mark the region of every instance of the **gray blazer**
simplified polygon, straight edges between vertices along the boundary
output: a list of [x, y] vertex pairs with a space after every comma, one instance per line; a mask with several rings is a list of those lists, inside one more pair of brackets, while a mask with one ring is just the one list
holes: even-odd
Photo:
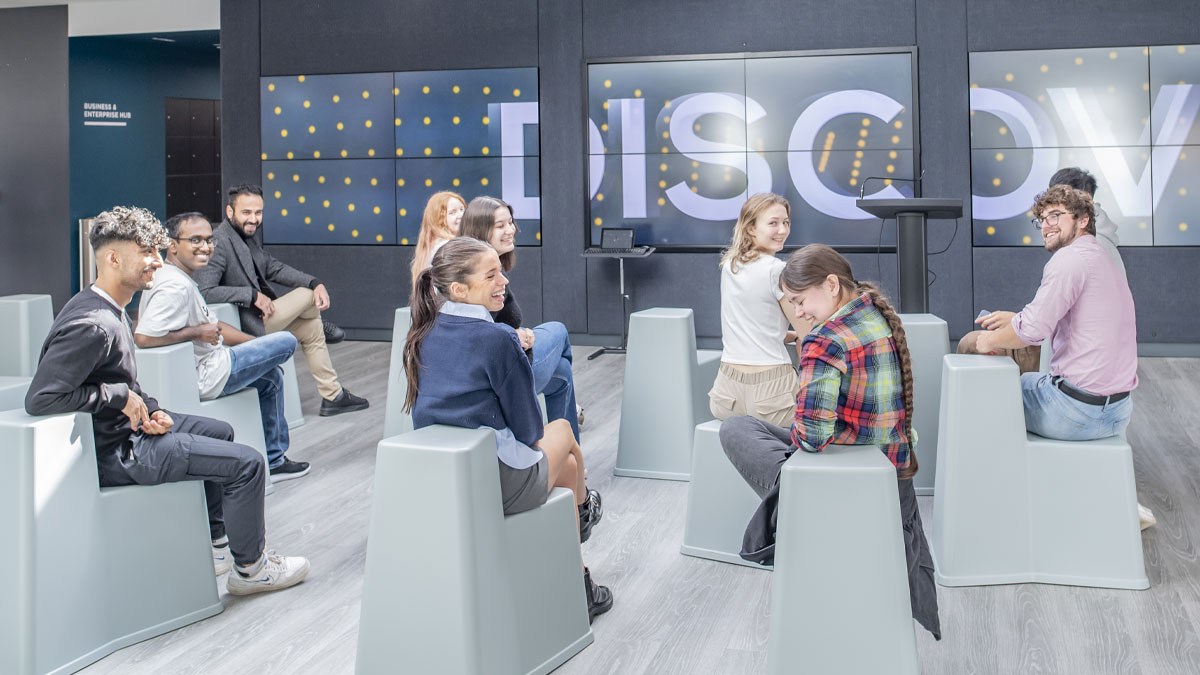
[[243, 331], [254, 336], [265, 335], [262, 313], [253, 305], [258, 292], [262, 292], [254, 266], [257, 259], [267, 281], [284, 286], [314, 288], [321, 283], [318, 279], [281, 262], [264, 250], [259, 237], [253, 237], [247, 242], [228, 221], [224, 219], [214, 230], [214, 251], [208, 264], [196, 271], [195, 279], [207, 303], [232, 303], [238, 306]]

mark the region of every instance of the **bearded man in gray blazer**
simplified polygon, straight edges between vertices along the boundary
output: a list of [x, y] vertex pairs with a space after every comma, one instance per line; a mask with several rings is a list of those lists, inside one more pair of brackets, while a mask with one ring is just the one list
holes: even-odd
[[[340, 385], [326, 346], [344, 340], [344, 331], [321, 318], [321, 311], [330, 308], [330, 298], [326, 287], [317, 278], [283, 263], [264, 250], [261, 237], [255, 237], [262, 225], [263, 203], [261, 186], [242, 184], [230, 189], [225, 218], [213, 231], [214, 248], [209, 264], [196, 271], [195, 279], [207, 303], [231, 303], [238, 307], [243, 331], [254, 336], [285, 330], [292, 333], [300, 343], [322, 399], [320, 415], [327, 416], [368, 408], [368, 401], [352, 394]], [[294, 289], [279, 297], [271, 283]]]

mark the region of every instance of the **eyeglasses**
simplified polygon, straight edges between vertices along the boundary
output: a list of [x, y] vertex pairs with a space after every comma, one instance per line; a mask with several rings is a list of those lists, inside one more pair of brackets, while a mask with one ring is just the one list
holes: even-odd
[[1059, 218], [1064, 215], [1072, 215], [1068, 213], [1060, 211], [1054, 211], [1041, 218], [1037, 217], [1032, 218], [1031, 221], [1034, 227], [1039, 230], [1042, 228], [1043, 224], [1047, 224], [1053, 227], [1058, 225]]
[[181, 243], [185, 241], [189, 243], [195, 248], [199, 248], [205, 245], [211, 246], [215, 246], [215, 242], [213, 237], [204, 237], [195, 236], [187, 238], [172, 237], [170, 238]]

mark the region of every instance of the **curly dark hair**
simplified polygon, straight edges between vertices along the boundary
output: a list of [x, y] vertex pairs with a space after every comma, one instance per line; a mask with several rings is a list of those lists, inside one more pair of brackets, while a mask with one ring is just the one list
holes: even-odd
[[1061, 205], [1078, 220], [1084, 216], [1088, 216], [1088, 223], [1084, 230], [1089, 234], [1095, 235], [1095, 209], [1093, 199], [1088, 193], [1065, 184], [1060, 184], [1052, 186], [1037, 196], [1031, 211], [1035, 217], [1041, 217], [1043, 210], [1050, 206]]
[[169, 240], [166, 232], [158, 220], [149, 210], [139, 207], [114, 206], [108, 211], [103, 212], [96, 216], [88, 234], [93, 251], [99, 251], [104, 246], [115, 241], [130, 241], [143, 248], [151, 248], [162, 249], [168, 246]]

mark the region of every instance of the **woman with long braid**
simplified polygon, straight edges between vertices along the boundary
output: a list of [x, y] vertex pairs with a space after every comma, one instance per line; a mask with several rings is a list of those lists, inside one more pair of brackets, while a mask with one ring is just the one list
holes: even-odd
[[[893, 307], [874, 284], [855, 280], [848, 261], [827, 245], [811, 244], [792, 254], [779, 278], [784, 297], [794, 305], [796, 318], [812, 322], [816, 328], [804, 337], [800, 350], [798, 403], [790, 430], [747, 416], [729, 418], [721, 425], [720, 438], [727, 456], [751, 487], [765, 500], [777, 491], [782, 464], [798, 449], [818, 453], [831, 444], [879, 446], [897, 470], [901, 518], [905, 542], [913, 616], [940, 640], [940, 629], [929, 548], [922, 529], [912, 479], [918, 467], [914, 449], [916, 441], [911, 424], [913, 413], [913, 378], [904, 329]], [[761, 508], [748, 530], [743, 557], [763, 563], [773, 558], [774, 531], [755, 539], [754, 527], [776, 522], [773, 517], [763, 517]]]

